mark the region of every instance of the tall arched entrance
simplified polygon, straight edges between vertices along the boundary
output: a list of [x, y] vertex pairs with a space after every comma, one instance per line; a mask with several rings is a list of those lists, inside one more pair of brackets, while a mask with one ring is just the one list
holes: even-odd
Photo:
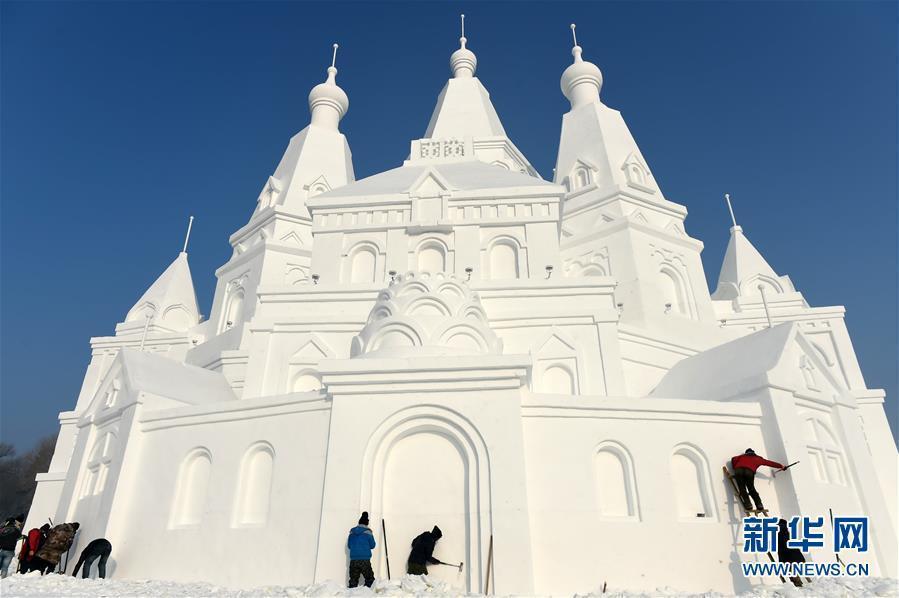
[[[437, 524], [444, 533], [434, 552], [434, 557], [446, 562], [465, 563], [463, 570], [439, 565], [429, 565], [429, 575], [466, 591], [482, 590], [487, 544], [490, 534], [489, 471], [485, 445], [471, 424], [453, 412], [436, 406], [419, 406], [398, 413], [386, 420], [374, 435], [367, 449], [362, 504], [370, 505], [376, 537], [381, 538], [380, 518], [386, 522], [392, 578], [404, 574], [412, 539]], [[382, 550], [377, 552], [372, 562], [377, 576], [386, 577], [386, 562]]]

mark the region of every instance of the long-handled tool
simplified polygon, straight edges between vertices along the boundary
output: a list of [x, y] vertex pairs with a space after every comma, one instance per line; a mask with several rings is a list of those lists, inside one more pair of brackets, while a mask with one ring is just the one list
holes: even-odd
[[457, 565], [455, 564], [438, 561], [438, 564], [458, 568], [459, 573], [463, 570], [464, 562], [462, 562]]
[[785, 471], [795, 465], [801, 462], [797, 460], [797, 461], [790, 464], [785, 467], [782, 470], [776, 471], [775, 470], [772, 477], [776, 477], [777, 473], [780, 471]]
[[387, 575], [389, 581], [391, 578], [390, 574], [389, 557], [385, 520], [382, 517], [382, 530], [384, 545], [384, 551], [386, 563]]
[[[834, 520], [832, 508], [828, 508], [829, 513], [829, 517], [832, 530], [833, 531], [835, 531], [834, 522]], [[834, 552], [835, 556], [837, 560], [837, 562], [843, 565], [843, 562], [838, 552]]]

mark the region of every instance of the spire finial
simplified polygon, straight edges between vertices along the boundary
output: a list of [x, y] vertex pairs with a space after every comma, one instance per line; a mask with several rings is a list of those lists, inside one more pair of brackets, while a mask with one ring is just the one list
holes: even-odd
[[573, 43], [574, 47], [578, 47], [578, 44], [576, 36], [576, 24], [572, 23], [570, 26], [573, 38]]
[[735, 217], [731, 202], [729, 193], [725, 193], [724, 195], [730, 214], [734, 228], [738, 227]]
[[311, 123], [336, 130], [340, 120], [347, 111], [349, 106], [349, 101], [345, 92], [336, 84], [336, 75], [338, 71], [336, 67], [336, 55], [340, 44], [332, 43], [332, 59], [330, 65], [327, 69], [327, 77], [326, 81], [314, 87], [311, 91], [309, 97], [309, 104], [312, 115]]
[[460, 14], [461, 26], [460, 48], [451, 55], [450, 62], [451, 69], [455, 78], [468, 78], [473, 77], [476, 67], [477, 61], [474, 53], [466, 48], [467, 39], [465, 36], [465, 14]]
[[189, 215], [189, 221], [185, 238], [183, 246], [182, 253], [187, 253], [188, 244], [190, 236], [193, 221], [194, 217]]

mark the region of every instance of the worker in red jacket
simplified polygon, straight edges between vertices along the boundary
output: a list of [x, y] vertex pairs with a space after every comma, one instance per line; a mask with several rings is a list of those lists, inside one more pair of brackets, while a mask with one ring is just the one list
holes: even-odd
[[760, 497], [754, 486], [755, 473], [760, 466], [766, 466], [781, 470], [785, 469], [784, 465], [758, 456], [752, 448], [748, 448], [744, 453], [733, 457], [731, 461], [734, 471], [734, 476], [744, 508], [748, 511], [753, 511], [750, 495], [756, 506], [756, 511], [763, 511], [764, 507]]
[[30, 569], [30, 563], [34, 555], [43, 543], [50, 529], [50, 524], [45, 524], [40, 528], [34, 528], [30, 530], [21, 546], [19, 557], [19, 573], [27, 573]]

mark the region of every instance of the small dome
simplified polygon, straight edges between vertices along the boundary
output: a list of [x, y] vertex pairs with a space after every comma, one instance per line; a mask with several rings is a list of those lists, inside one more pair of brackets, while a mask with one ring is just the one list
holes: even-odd
[[467, 39], [464, 37], [460, 37], [460, 48], [451, 54], [450, 63], [451, 69], [455, 78], [466, 78], [473, 77], [477, 64], [477, 60], [475, 54], [466, 48]]
[[386, 289], [381, 291], [364, 328], [352, 341], [351, 357], [398, 357], [502, 354], [502, 344], [490, 327], [478, 297], [465, 282], [445, 273], [409, 272], [394, 278]]
[[599, 96], [603, 80], [600, 69], [594, 64], [583, 60], [581, 56], [582, 50], [581, 46], [574, 46], [572, 53], [575, 62], [563, 72], [561, 79], [561, 90], [574, 108], [599, 100]]
[[311, 123], [336, 129], [340, 120], [348, 111], [349, 103], [348, 96], [336, 83], [337, 68], [332, 66], [327, 69], [328, 77], [326, 81], [316, 86], [311, 90], [308, 100], [312, 117]]

